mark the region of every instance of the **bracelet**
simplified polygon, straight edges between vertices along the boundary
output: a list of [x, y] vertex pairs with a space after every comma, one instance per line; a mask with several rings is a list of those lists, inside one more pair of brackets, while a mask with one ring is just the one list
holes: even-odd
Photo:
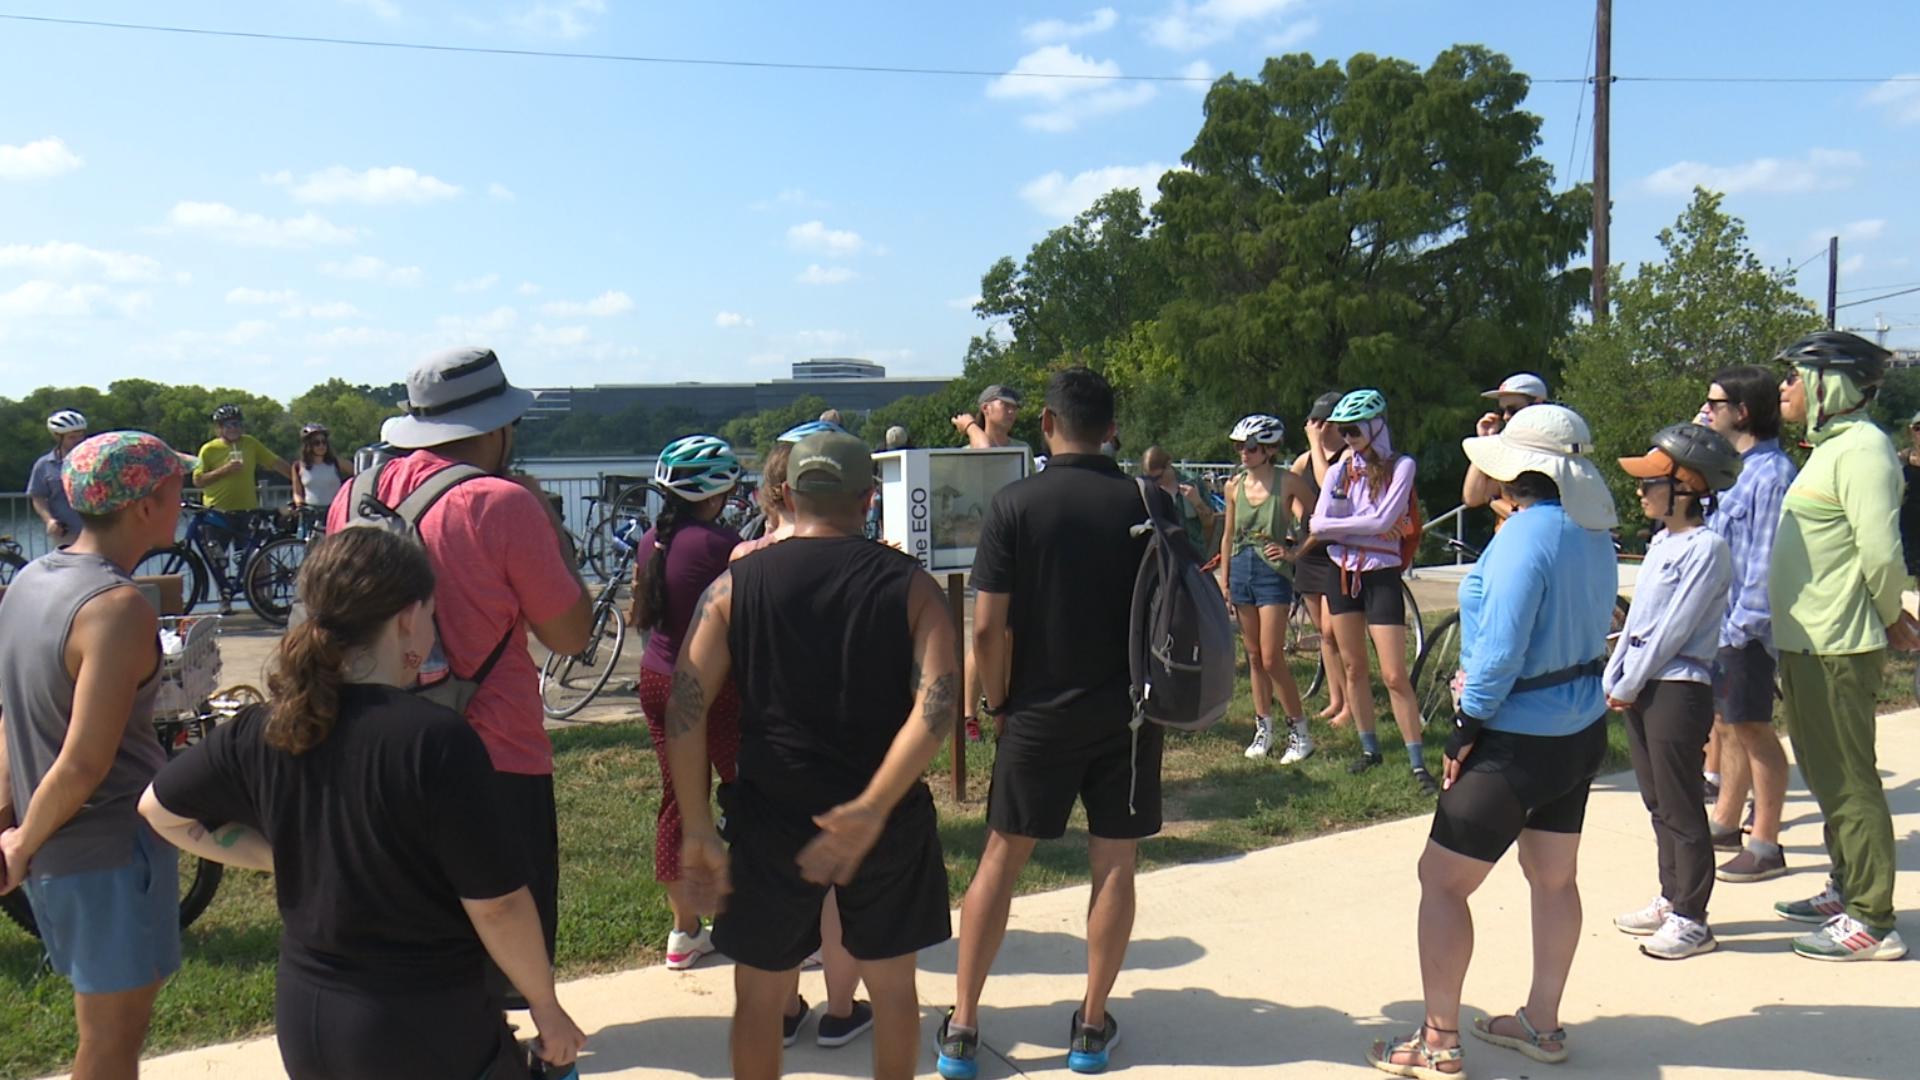
[[998, 706], [986, 704], [983, 698], [981, 712], [991, 718], [1003, 718], [1010, 712], [1009, 704], [1005, 702]]

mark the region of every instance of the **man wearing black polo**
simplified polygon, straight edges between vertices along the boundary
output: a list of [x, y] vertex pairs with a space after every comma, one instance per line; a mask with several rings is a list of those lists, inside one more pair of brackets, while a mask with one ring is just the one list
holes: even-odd
[[[989, 795], [987, 844], [962, 909], [956, 1004], [940, 1034], [939, 1074], [950, 1080], [969, 1080], [977, 1074], [978, 1006], [988, 971], [1003, 939], [1014, 885], [1039, 840], [1062, 837], [1076, 798], [1086, 809], [1093, 894], [1088, 918], [1088, 992], [1071, 1020], [1069, 1067], [1078, 1072], [1103, 1071], [1119, 1030], [1105, 1006], [1125, 955], [1134, 919], [1134, 877], [1137, 842], [1161, 829], [1161, 731], [1152, 725], [1132, 730], [1128, 654], [1131, 592], [1147, 540], [1130, 530], [1147, 518], [1139, 489], [1099, 447], [1114, 434], [1114, 391], [1100, 374], [1077, 367], [1053, 375], [1040, 422], [1051, 454], [1048, 470], [1003, 488], [992, 500], [976, 555], [973, 643], [985, 697], [993, 715], [1005, 718]], [[1151, 493], [1170, 516], [1170, 500], [1156, 487]]]

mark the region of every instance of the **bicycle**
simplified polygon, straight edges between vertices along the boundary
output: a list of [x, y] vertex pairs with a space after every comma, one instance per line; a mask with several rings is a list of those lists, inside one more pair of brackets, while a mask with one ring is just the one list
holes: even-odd
[[[237, 594], [265, 620], [283, 626], [287, 611], [256, 602], [245, 587], [254, 556], [271, 541], [292, 533], [275, 514], [254, 511], [226, 512], [207, 508], [192, 500], [182, 500], [183, 509], [192, 511], [184, 536], [173, 545], [149, 552], [134, 568], [134, 576], [180, 576], [183, 580], [182, 612], [188, 614], [209, 598], [209, 587], [216, 589], [223, 605], [229, 605]], [[265, 568], [273, 580], [287, 580], [286, 606], [290, 609], [292, 576], [297, 576], [297, 562], [290, 576], [283, 565]], [[272, 599], [275, 594], [270, 583], [262, 587], [263, 598]], [[212, 534], [225, 532], [231, 539]], [[238, 574], [230, 574], [230, 567], [237, 568]]]
[[[1424, 726], [1447, 726], [1455, 713], [1454, 684], [1458, 673], [1461, 647], [1459, 614], [1457, 610], [1448, 614], [1435, 628], [1412, 670], [1412, 679]], [[1612, 643], [1624, 627], [1631, 603], [1625, 596], [1616, 595], [1608, 642]], [[1481, 557], [1482, 551], [1456, 538], [1445, 540], [1445, 546], [1475, 561]]]
[[0, 588], [10, 585], [14, 577], [29, 562], [21, 545], [10, 536], [0, 534]]
[[646, 526], [638, 519], [628, 519], [623, 526], [616, 527], [609, 539], [614, 558], [609, 579], [602, 585], [593, 603], [589, 637], [584, 649], [572, 654], [551, 653], [542, 666], [540, 686], [544, 714], [553, 720], [565, 719], [575, 715], [606, 687], [618, 662], [626, 637], [626, 620], [617, 605], [622, 585], [629, 575], [636, 558], [636, 545]]
[[323, 534], [327, 510], [323, 508], [304, 506], [291, 509], [291, 531], [282, 533], [264, 543], [248, 560], [242, 574], [242, 587], [248, 606], [270, 625], [285, 627], [296, 596], [299, 571], [307, 551], [313, 541]]
[[621, 476], [602, 476], [602, 494], [583, 497], [588, 509], [581, 536], [573, 536], [575, 547], [584, 566], [602, 581], [611, 580], [609, 559], [617, 556], [612, 540], [614, 531], [624, 521], [639, 521], [642, 533], [651, 525], [646, 503], [650, 485], [644, 480]]
[[[1322, 637], [1307, 596], [1297, 594], [1288, 612], [1284, 650], [1303, 701], [1324, 687], [1326, 675], [1321, 649]], [[1427, 635], [1418, 604], [1409, 584], [1403, 578], [1400, 583], [1407, 630], [1407, 660], [1411, 671], [1425, 647]]]

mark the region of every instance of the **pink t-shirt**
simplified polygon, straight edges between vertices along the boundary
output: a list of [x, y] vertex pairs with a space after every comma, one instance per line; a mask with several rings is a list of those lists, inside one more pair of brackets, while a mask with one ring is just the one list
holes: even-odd
[[[545, 732], [537, 669], [527, 647], [527, 624], [555, 619], [576, 603], [582, 592], [566, 563], [545, 509], [531, 492], [512, 480], [491, 477], [471, 480], [452, 489], [424, 517], [419, 528], [436, 575], [436, 621], [449, 662], [457, 672], [473, 673], [507, 633], [512, 633], [505, 650], [467, 708], [467, 718], [480, 735], [496, 771], [545, 776], [552, 773], [552, 747]], [[419, 450], [386, 466], [379, 479], [377, 496], [389, 506], [395, 506], [428, 476], [455, 463], [429, 450]], [[343, 526], [351, 499], [339, 498], [329, 510], [329, 530]]]

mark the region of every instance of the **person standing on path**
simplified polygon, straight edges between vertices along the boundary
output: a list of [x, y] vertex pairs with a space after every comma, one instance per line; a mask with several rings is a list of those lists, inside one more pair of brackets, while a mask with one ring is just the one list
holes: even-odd
[[1742, 467], [1732, 488], [1718, 497], [1706, 526], [1726, 539], [1733, 562], [1733, 577], [1717, 646], [1715, 689], [1723, 775], [1710, 826], [1715, 848], [1741, 848], [1741, 817], [1750, 789], [1753, 800], [1751, 835], [1741, 851], [1715, 871], [1720, 882], [1739, 883], [1770, 880], [1788, 872], [1779, 838], [1789, 771], [1787, 759], [1774, 726], [1777, 662], [1768, 587], [1774, 541], [1783, 499], [1798, 470], [1780, 447], [1780, 397], [1777, 377], [1764, 367], [1750, 365], [1722, 370], [1708, 389], [1706, 421], [1741, 453]]
[[62, 549], [78, 539], [82, 529], [81, 517], [72, 508], [65, 490], [62, 473], [65, 457], [88, 436], [87, 418], [75, 410], [57, 410], [47, 418], [46, 426], [53, 443], [50, 451], [36, 460], [31, 468], [26, 489], [34, 513], [43, 523], [50, 546]]
[[1702, 799], [1704, 750], [1713, 724], [1712, 668], [1733, 574], [1732, 556], [1724, 536], [1704, 527], [1707, 501], [1733, 485], [1743, 462], [1732, 444], [1713, 430], [1688, 421], [1659, 431], [1645, 456], [1618, 459], [1623, 471], [1636, 478], [1644, 516], [1663, 526], [1646, 553], [1633, 606], [1602, 678], [1609, 707], [1624, 714], [1631, 757], [1642, 798], [1650, 813], [1658, 849], [1660, 892], [1645, 908], [1614, 918], [1616, 928], [1646, 939], [1640, 951], [1653, 958], [1675, 960], [1712, 951], [1718, 946], [1706, 916], [1714, 879], [1712, 843]]
[[[1476, 423], [1476, 435], [1484, 437], [1498, 434], [1507, 422], [1523, 408], [1548, 401], [1549, 391], [1544, 380], [1535, 374], [1523, 372], [1510, 375], [1497, 387], [1482, 393], [1481, 398], [1493, 400], [1495, 408], [1481, 416]], [[1495, 515], [1496, 532], [1513, 512], [1515, 507], [1501, 497], [1500, 484], [1470, 464], [1462, 484], [1462, 503], [1471, 508], [1490, 507]]]
[[329, 509], [336, 496], [353, 474], [350, 468], [341, 464], [331, 445], [329, 428], [318, 422], [303, 426], [300, 456], [293, 470], [293, 506], [298, 507], [313, 507], [323, 511]]
[[[985, 388], [978, 397], [979, 415], [961, 413], [952, 418], [953, 425], [967, 441], [970, 449], [1029, 448], [1010, 434], [1022, 404], [1022, 395], [1014, 388], [994, 383]], [[966, 738], [973, 742], [983, 741], [984, 735], [976, 710], [980, 707], [983, 687], [979, 677], [980, 669], [973, 651], [973, 640], [971, 636], [966, 639], [965, 687], [962, 722]]]
[[[740, 536], [716, 521], [743, 472], [729, 443], [711, 435], [690, 435], [671, 442], [659, 453], [652, 483], [664, 501], [653, 528], [637, 544], [646, 557], [635, 564], [630, 624], [650, 634], [640, 664], [639, 697], [662, 773], [662, 794], [657, 812], [654, 851], [654, 878], [665, 885], [674, 920], [663, 961], [670, 970], [686, 970], [714, 948], [681, 871], [681, 816], [669, 770], [665, 724], [673, 669], [703, 591], [726, 570]], [[713, 697], [707, 722], [708, 756], [724, 783], [733, 780], [739, 744], [739, 702], [730, 681]]]
[[457, 712], [408, 692], [433, 645], [434, 575], [424, 549], [410, 536], [379, 528], [348, 528], [318, 540], [303, 561], [298, 588], [309, 618], [290, 629], [277, 647], [269, 680], [271, 705], [250, 706], [163, 768], [142, 797], [140, 811], [166, 838], [202, 858], [271, 873], [283, 926], [276, 976], [276, 1039], [292, 1080], [348, 1080], [428, 1076], [525, 1077], [527, 1061], [485, 983], [485, 960], [491, 956], [531, 1004], [539, 1057], [556, 1066], [570, 1065], [585, 1038], [559, 1003], [526, 868], [491, 791], [492, 767], [481, 739]]
[[1851, 333], [1823, 330], [1789, 346], [1775, 359], [1789, 367], [1781, 388], [1782, 419], [1805, 425], [1813, 451], [1784, 498], [1769, 583], [1787, 726], [1799, 767], [1825, 818], [1825, 844], [1834, 869], [1825, 889], [1807, 900], [1775, 904], [1777, 913], [1790, 920], [1820, 924], [1820, 929], [1793, 939], [1795, 953], [1816, 960], [1891, 960], [1905, 955], [1907, 947], [1894, 927], [1895, 839], [1875, 755], [1876, 700], [1888, 647], [1910, 652], [1920, 649], [1920, 631], [1901, 605], [1906, 573], [1896, 525], [1901, 497], [1900, 467], [1890, 442], [1865, 413], [1887, 372], [1890, 353]]
[[[1318, 715], [1336, 729], [1351, 719], [1347, 706], [1343, 661], [1333, 629], [1327, 598], [1339, 589], [1339, 575], [1324, 543], [1307, 542], [1295, 566], [1295, 590], [1309, 608], [1320, 642], [1321, 660], [1329, 703]], [[1338, 390], [1321, 395], [1311, 406], [1305, 425], [1309, 448], [1294, 461], [1290, 471], [1311, 482], [1314, 498], [1291, 508], [1298, 520], [1309, 520], [1329, 474], [1348, 452], [1336, 426], [1327, 421], [1343, 396]]]
[[1221, 538], [1221, 588], [1238, 620], [1248, 661], [1254, 710], [1255, 736], [1245, 752], [1247, 758], [1266, 758], [1273, 744], [1273, 707], [1276, 690], [1287, 719], [1286, 749], [1280, 763], [1290, 766], [1310, 756], [1314, 748], [1300, 693], [1286, 654], [1286, 626], [1294, 599], [1291, 575], [1303, 543], [1291, 538], [1297, 524], [1290, 510], [1316, 497], [1310, 483], [1276, 465], [1285, 431], [1280, 420], [1267, 414], [1252, 414], [1241, 419], [1230, 432], [1243, 468], [1228, 484], [1225, 527]]
[[[1063, 836], [1076, 799], [1085, 807], [1092, 895], [1088, 919], [1087, 992], [1070, 1020], [1068, 1065], [1076, 1072], [1103, 1072], [1120, 1031], [1107, 1005], [1130, 939], [1135, 911], [1134, 882], [1138, 842], [1160, 831], [1162, 729], [1153, 723], [1134, 729], [1128, 656], [1131, 594], [1148, 537], [1133, 531], [1146, 517], [1141, 488], [1098, 448], [1114, 431], [1115, 395], [1103, 376], [1081, 367], [1053, 374], [1040, 422], [1051, 454], [1046, 471], [1004, 487], [992, 498], [973, 566], [975, 651], [991, 714], [1004, 722], [989, 789], [986, 845], [962, 907], [956, 1002], [940, 1032], [938, 1070], [947, 1080], [968, 1080], [977, 1075], [981, 993], [1004, 936], [1015, 885], [1039, 841]], [[1165, 494], [1147, 487], [1164, 508]]]
[[193, 465], [152, 434], [120, 430], [86, 439], [65, 456], [62, 482], [82, 529], [69, 548], [42, 556], [17, 573], [0, 611], [0, 894], [24, 886], [52, 969], [72, 983], [79, 1041], [72, 1072], [78, 1080], [135, 1077], [156, 996], [181, 963], [176, 853], [139, 819], [136, 801], [166, 759], [151, 719], [160, 663], [157, 614], [128, 575], [147, 552], [173, 542], [185, 477]]
[[[485, 745], [494, 768], [492, 787], [502, 820], [528, 861], [528, 879], [551, 957], [558, 925], [559, 844], [551, 743], [545, 730], [538, 673], [528, 648], [528, 632], [554, 653], [573, 654], [586, 647], [591, 628], [591, 598], [563, 547], [563, 531], [557, 512], [531, 477], [509, 476], [517, 422], [533, 402], [532, 392], [510, 385], [494, 352], [482, 347], [459, 347], [436, 354], [417, 364], [407, 376], [408, 412], [384, 422], [382, 440], [411, 454], [387, 462], [359, 482], [371, 482], [378, 501], [395, 508], [437, 473], [463, 464], [486, 474], [458, 483], [420, 516], [416, 527], [436, 576], [434, 623], [447, 670], [479, 684], [463, 712]], [[526, 1007], [504, 974], [489, 961], [489, 986], [509, 1007]], [[360, 510], [337, 498], [329, 511], [329, 531], [339, 530]]]
[[[208, 514], [204, 523], [217, 558], [224, 560], [244, 543], [250, 518], [259, 510], [258, 471], [263, 467], [291, 480], [292, 467], [245, 429], [244, 417], [239, 405], [223, 404], [211, 414], [218, 434], [199, 449], [198, 459], [200, 463], [193, 476]], [[220, 613], [232, 614], [232, 593], [238, 591], [242, 566], [236, 565], [218, 579], [224, 581], [220, 598]]]
[[[874, 492], [873, 460], [866, 444], [848, 434], [829, 431], [802, 439], [791, 451], [788, 488], [796, 519], [793, 536], [737, 561], [707, 589], [678, 658], [668, 708], [668, 755], [685, 829], [683, 868], [705, 910], [725, 902], [712, 933], [717, 947], [736, 961], [731, 1052], [735, 1078], [769, 1080], [781, 1074], [782, 1016], [794, 998], [800, 965], [821, 943], [822, 905], [831, 886], [841, 912], [846, 943], [872, 996], [875, 1078], [905, 1080], [915, 1075], [920, 1043], [916, 953], [951, 936], [946, 877], [933, 798], [921, 776], [959, 719], [955, 632], [940, 589], [910, 556], [864, 538], [864, 520]], [[732, 676], [743, 702], [738, 779], [720, 789], [723, 824], [716, 830], [707, 799], [709, 704]]]
[[1141, 457], [1141, 474], [1160, 486], [1174, 503], [1181, 525], [1196, 552], [1204, 558], [1207, 552], [1215, 546], [1212, 542], [1216, 513], [1207, 496], [1173, 468], [1171, 457], [1166, 450], [1156, 445], [1148, 448]]
[[1466, 677], [1446, 749], [1446, 782], [1419, 865], [1418, 943], [1425, 1013], [1422, 1031], [1373, 1044], [1366, 1058], [1380, 1070], [1402, 1076], [1459, 1075], [1465, 1071], [1458, 1026], [1462, 988], [1476, 942], [1469, 899], [1515, 841], [1531, 893], [1533, 964], [1529, 999], [1515, 1013], [1475, 1021], [1475, 1036], [1549, 1064], [1567, 1059], [1567, 1034], [1559, 1026], [1560, 1004], [1582, 930], [1582, 908], [1577, 879], [1578, 851], [1590, 786], [1607, 753], [1606, 702], [1600, 686], [1618, 581], [1610, 531], [1618, 522], [1605, 481], [1590, 459], [1591, 429], [1573, 410], [1549, 404], [1527, 408], [1497, 435], [1464, 440], [1466, 455], [1520, 509], [1494, 538], [1460, 585], [1461, 664]]

